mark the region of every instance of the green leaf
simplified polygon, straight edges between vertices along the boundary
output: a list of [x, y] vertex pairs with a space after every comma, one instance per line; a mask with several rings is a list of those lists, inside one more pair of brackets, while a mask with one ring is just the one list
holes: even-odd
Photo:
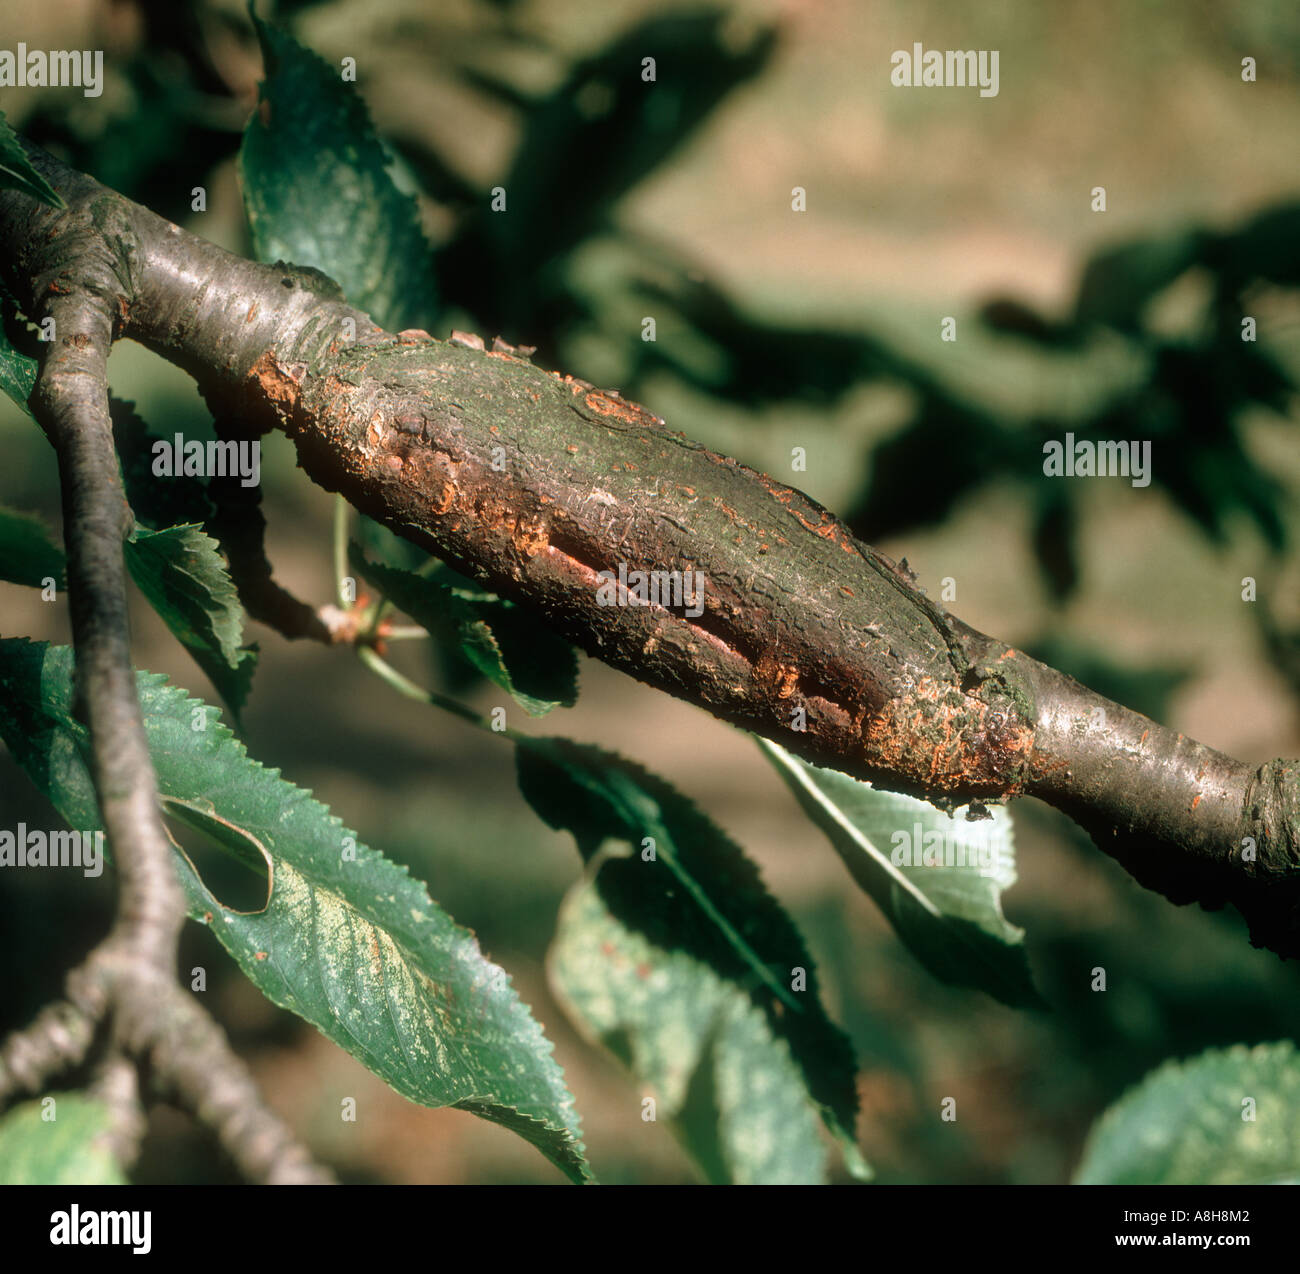
[[28, 402], [35, 384], [38, 372], [37, 360], [19, 351], [10, 340], [5, 327], [5, 322], [14, 316], [14, 304], [0, 288], [0, 389], [30, 417], [32, 413]]
[[668, 1120], [707, 1180], [713, 1183], [762, 1184], [818, 1184], [825, 1180], [827, 1154], [818, 1116], [791, 1048], [749, 993], [686, 952], [662, 949], [614, 917], [593, 884], [576, 887], [564, 904], [548, 961], [552, 986], [564, 1009], [589, 1039], [605, 1046], [654, 1095], [657, 1118]]
[[42, 588], [45, 578], [53, 578], [58, 588], [64, 587], [65, 558], [62, 550], [56, 545], [43, 523], [37, 518], [0, 506], [0, 580]]
[[67, 205], [62, 198], [34, 168], [11, 126], [0, 110], [0, 187], [19, 190], [54, 208], [63, 208]]
[[238, 719], [250, 691], [257, 658], [256, 647], [242, 648], [244, 611], [217, 542], [201, 529], [213, 510], [202, 481], [192, 476], [169, 474], [164, 481], [154, 474], [155, 445], [171, 448], [171, 440], [155, 438], [129, 402], [110, 399], [110, 412], [125, 492], [138, 524], [126, 547], [126, 562], [134, 580], [172, 633], [186, 647]]
[[42, 1118], [47, 1109], [41, 1101], [26, 1102], [9, 1110], [0, 1121], [0, 1185], [126, 1185], [126, 1178], [108, 1148], [111, 1114], [103, 1103], [80, 1093], [52, 1094], [54, 1120]]
[[933, 975], [949, 985], [979, 988], [1013, 1008], [1043, 1006], [1033, 985], [1023, 946], [1024, 931], [1008, 923], [1001, 910], [1001, 896], [1015, 881], [1011, 816], [1002, 807], [991, 810], [992, 818], [975, 822], [948, 816], [927, 803], [904, 795], [886, 792], [837, 771], [812, 766], [762, 738], [758, 742], [811, 820], [825, 833], [857, 883], [871, 896], [907, 947]]
[[437, 638], [454, 646], [477, 670], [512, 696], [532, 716], [541, 716], [558, 706], [572, 707], [577, 697], [577, 661], [573, 648], [527, 612], [501, 599], [473, 600], [433, 579], [394, 567], [367, 561], [355, 542], [349, 548], [350, 565], [398, 607]]
[[578, 698], [578, 665], [575, 648], [551, 630], [529, 610], [504, 599], [476, 597], [471, 592], [452, 595], [474, 618], [468, 628], [462, 626], [462, 650], [478, 670], [513, 696], [533, 716], [542, 716], [555, 707], [572, 707]]
[[151, 433], [130, 402], [109, 398], [115, 446], [119, 459], [126, 495], [136, 520], [151, 530], [159, 530], [185, 523], [206, 524], [213, 511], [203, 481], [197, 477], [171, 472], [163, 481], [154, 472], [157, 445], [161, 444], [171, 450], [171, 440], [159, 438]]
[[1144, 1184], [1167, 1185], [1300, 1184], [1300, 1057], [1291, 1041], [1212, 1050], [1188, 1061], [1170, 1061], [1155, 1071], [1106, 1111], [1091, 1133], [1074, 1180], [1078, 1184]]
[[216, 543], [196, 525], [179, 525], [155, 532], [138, 525], [125, 547], [127, 567], [139, 588], [176, 638], [185, 646], [238, 718], [249, 692], [257, 655], [255, 647], [242, 648], [243, 610]]
[[[866, 1174], [853, 1136], [857, 1107], [854, 1057], [848, 1038], [829, 1020], [821, 1003], [814, 965], [795, 925], [763, 884], [754, 863], [690, 802], [661, 779], [618, 756], [556, 737], [517, 740], [517, 771], [522, 794], [550, 826], [571, 832], [584, 859], [590, 862], [608, 841], [632, 846], [630, 856], [603, 860], [594, 885], [608, 922], [579, 907], [580, 931], [610, 925], [627, 933], [610, 939], [616, 950], [649, 955], [632, 966], [654, 968], [701, 999], [701, 1014], [711, 1004], [727, 1039], [723, 1054], [730, 1066], [741, 1036], [775, 1068], [778, 1042], [788, 1050], [802, 1107], [820, 1116], [840, 1144], [852, 1171]], [[628, 1017], [622, 1025], [644, 1032], [622, 1051], [639, 1081], [670, 1095], [679, 1091], [671, 1069], [688, 1066], [706, 1044], [698, 1035], [670, 1039], [645, 1015]], [[618, 999], [627, 969], [609, 959], [579, 975], [566, 959], [564, 984], [580, 1017], [603, 996]], [[776, 1170], [768, 1156], [753, 1148], [752, 1160], [702, 1159], [707, 1172], [723, 1169], [736, 1180], [750, 1172]], [[799, 1175], [809, 1171], [801, 1136], [789, 1143], [794, 1159], [780, 1170]], [[736, 1152], [731, 1125], [714, 1118], [711, 1140]], [[608, 1004], [586, 1025], [599, 1036], [619, 1010]], [[697, 1133], [684, 1135], [697, 1147], [709, 1141]], [[753, 1007], [757, 1018], [741, 1011], [741, 1000]]]
[[[138, 673], [137, 683], [161, 794], [224, 821], [264, 848], [272, 859], [274, 888], [268, 907], [251, 915], [223, 909], [179, 853], [176, 860], [192, 916], [205, 921], [266, 998], [309, 1021], [410, 1100], [429, 1106], [456, 1106], [512, 1129], [528, 1140], [575, 1182], [588, 1177], [576, 1110], [547, 1040], [501, 968], [484, 957], [473, 934], [456, 925], [407, 871], [365, 845], [307, 793], [251, 760], [213, 710], [152, 674]], [[0, 732], [12, 753], [73, 828], [95, 828], [99, 821], [88, 768], [88, 732], [72, 715], [72, 650], [0, 640]]]
[[353, 83], [343, 81], [341, 71], [252, 14], [267, 68], [258, 108], [247, 124], [240, 153], [240, 175], [256, 254], [262, 261], [284, 260], [323, 271], [339, 284], [348, 300], [388, 330], [432, 327], [438, 311], [432, 252], [421, 230], [417, 201], [397, 188], [388, 171], [386, 155]]

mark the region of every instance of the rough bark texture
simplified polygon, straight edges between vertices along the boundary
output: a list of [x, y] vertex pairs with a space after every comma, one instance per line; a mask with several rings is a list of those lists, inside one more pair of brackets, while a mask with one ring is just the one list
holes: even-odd
[[[950, 806], [1033, 794], [1069, 813], [1138, 879], [1177, 901], [1234, 902], [1250, 920], [1253, 940], [1288, 955], [1300, 955], [1300, 769], [1291, 761], [1249, 766], [1159, 726], [948, 616], [892, 561], [855, 539], [835, 516], [799, 492], [682, 437], [646, 409], [570, 377], [541, 370], [508, 351], [379, 330], [315, 270], [255, 264], [233, 257], [39, 155], [41, 169], [76, 210], [88, 208], [119, 259], [118, 334], [133, 336], [194, 373], [215, 412], [288, 433], [309, 476], [404, 536], [523, 604], [596, 657], [814, 760]], [[22, 299], [39, 303], [67, 216], [7, 191], [0, 198], [0, 232], [17, 254], [5, 276]], [[621, 563], [631, 570], [699, 570], [705, 578], [705, 610], [694, 619], [682, 607], [598, 604], [599, 574]]]

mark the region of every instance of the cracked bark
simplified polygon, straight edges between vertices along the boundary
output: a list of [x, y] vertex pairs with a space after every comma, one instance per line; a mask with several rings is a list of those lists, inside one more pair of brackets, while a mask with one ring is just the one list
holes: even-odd
[[[311, 479], [491, 588], [527, 606], [593, 656], [813, 760], [950, 807], [1032, 795], [1068, 813], [1141, 882], [1178, 902], [1233, 903], [1247, 916], [1253, 941], [1290, 957], [1300, 953], [1300, 766], [1287, 760], [1248, 765], [1175, 733], [948, 616], [896, 563], [854, 538], [836, 517], [801, 493], [686, 439], [639, 405], [475, 341], [438, 342], [421, 332], [387, 334], [343, 301], [336, 287], [316, 271], [234, 258], [33, 150], [33, 160], [74, 209], [88, 210], [117, 260], [116, 334], [134, 337], [194, 375], [215, 413], [287, 433]], [[5, 277], [21, 299], [39, 302], [68, 217], [11, 191], [0, 194], [0, 234], [11, 251]], [[693, 620], [679, 607], [598, 605], [599, 574], [624, 561], [630, 570], [698, 570], [705, 576], [705, 611]]]

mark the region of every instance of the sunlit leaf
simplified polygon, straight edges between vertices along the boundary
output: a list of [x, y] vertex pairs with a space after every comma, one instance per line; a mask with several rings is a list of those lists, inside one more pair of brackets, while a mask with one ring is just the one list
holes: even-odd
[[1291, 1041], [1211, 1050], [1189, 1060], [1167, 1062], [1107, 1110], [1090, 1135], [1074, 1180], [1079, 1184], [1170, 1185], [1300, 1184], [1300, 1060]]
[[1033, 986], [1023, 945], [1023, 931], [1007, 922], [1002, 912], [1001, 896], [1015, 881], [1011, 816], [1000, 806], [989, 811], [992, 817], [975, 822], [946, 814], [926, 802], [881, 790], [837, 771], [812, 766], [765, 739], [758, 742], [811, 820], [824, 832], [859, 885], [871, 896], [908, 948], [933, 975], [951, 985], [977, 988], [1012, 1006], [1038, 1006], [1041, 1002]]
[[[483, 955], [473, 934], [455, 924], [408, 872], [364, 844], [311, 796], [250, 759], [215, 711], [150, 673], [139, 673], [137, 683], [160, 792], [174, 802], [187, 802], [262, 845], [272, 858], [274, 887], [268, 906], [252, 915], [231, 911], [212, 896], [180, 853], [174, 858], [192, 916], [208, 925], [253, 983], [274, 1003], [305, 1018], [410, 1100], [429, 1106], [457, 1106], [510, 1128], [526, 1138], [575, 1182], [588, 1177], [575, 1107], [542, 1030], [516, 994], [505, 971]], [[72, 827], [91, 830], [100, 824], [90, 773], [88, 731], [73, 715], [72, 650], [7, 639], [0, 642], [0, 736], [34, 782]]]

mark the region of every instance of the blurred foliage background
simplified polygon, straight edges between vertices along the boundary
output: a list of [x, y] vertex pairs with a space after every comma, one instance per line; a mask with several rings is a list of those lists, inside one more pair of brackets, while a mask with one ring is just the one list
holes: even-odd
[[[331, 62], [355, 57], [360, 90], [436, 245], [441, 337], [455, 326], [539, 347], [535, 360], [634, 396], [689, 435], [806, 490], [912, 569], [931, 592], [954, 580], [953, 612], [1188, 734], [1249, 761], [1300, 753], [1300, 471], [1296, 385], [1300, 372], [1300, 11], [1281, 0], [1238, 5], [820, 0], [700, 7], [642, 3], [301, 0], [259, 6]], [[907, 955], [747, 740], [700, 713], [585, 659], [579, 705], [532, 728], [600, 742], [648, 765], [695, 799], [757, 859], [819, 959], [827, 1002], [859, 1052], [860, 1144], [882, 1181], [1064, 1181], [1098, 1112], [1161, 1060], [1218, 1044], [1300, 1038], [1300, 971], [1250, 947], [1236, 916], [1174, 908], [1139, 889], [1060, 815], [1029, 801], [1015, 806], [1020, 880], [1007, 899], [1051, 1012], [1021, 1013], [938, 985]], [[517, 795], [510, 752], [456, 722], [393, 696], [352, 659], [254, 629], [263, 651], [243, 731], [251, 753], [309, 789], [415, 874], [509, 972], [557, 1045], [603, 1181], [690, 1181], [692, 1169], [666, 1130], [640, 1121], [640, 1093], [573, 1035], [547, 989], [543, 960], [559, 901], [580, 870], [568, 840], [540, 824]], [[0, 106], [17, 128], [108, 184], [234, 252], [250, 252], [234, 163], [262, 64], [243, 5], [234, 1], [10, 0], [3, 46], [105, 49], [105, 91], [0, 89]], [[205, 932], [189, 926], [183, 963], [211, 968], [211, 1001], [276, 1105], [349, 1180], [555, 1181], [558, 1175], [524, 1143], [464, 1113], [413, 1108], [308, 1027], [261, 1000]], [[108, 923], [110, 885], [15, 871], [0, 890], [1, 1029], [26, 1022]], [[289, 444], [269, 438], [263, 465], [269, 552], [283, 583], [317, 604], [330, 599], [330, 499], [297, 474]], [[209, 420], [184, 375], [126, 343], [110, 361], [112, 385], [160, 433], [203, 434]], [[0, 403], [0, 502], [59, 522], [54, 457], [29, 420]], [[1045, 479], [1041, 444], [1070, 430], [1079, 438], [1151, 439], [1153, 484]], [[1000, 50], [1000, 94], [891, 88], [889, 55], [913, 46]], [[181, 1115], [157, 1111], [138, 1180], [205, 1180], [231, 1173]], [[0, 584], [0, 633], [68, 641], [65, 615], [30, 591]], [[143, 605], [137, 611], [137, 661], [212, 699], [202, 676]], [[56, 824], [9, 757], [0, 753], [0, 826]], [[339, 1094], [359, 1097], [359, 1122], [338, 1123]], [[653, 93], [638, 78], [642, 56], [659, 62]], [[433, 676], [409, 642], [393, 657]], [[508, 214], [487, 210], [494, 185], [508, 190]], [[937, 1117], [947, 1096], [958, 1100], [956, 1125]], [[1258, 320], [1257, 342], [1239, 339], [1245, 315]], [[1258, 60], [1258, 82], [1240, 80], [1245, 56]], [[207, 211], [190, 211], [193, 187], [207, 189]], [[1106, 187], [1107, 212], [1091, 211], [1093, 187]], [[1094, 967], [1107, 969], [1108, 991], [1090, 990]]]

